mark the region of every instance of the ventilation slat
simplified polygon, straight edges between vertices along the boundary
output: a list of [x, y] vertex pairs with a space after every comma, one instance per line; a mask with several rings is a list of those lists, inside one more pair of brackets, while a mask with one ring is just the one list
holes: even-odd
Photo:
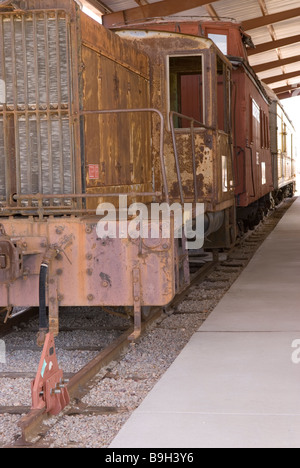
[[[50, 194], [69, 194], [74, 192], [73, 155], [72, 133], [69, 120], [70, 78], [67, 21], [65, 13], [48, 11], [41, 13], [27, 13], [15, 15], [8, 13], [0, 14], [0, 72], [1, 96], [5, 96], [5, 102], [0, 102], [0, 197], [6, 197], [6, 177], [15, 178], [15, 184], [19, 195]], [[15, 154], [16, 174], [5, 174], [9, 151], [5, 137], [9, 113], [13, 117], [15, 138]], [[45, 204], [68, 204], [71, 200], [46, 200]], [[30, 201], [22, 203], [28, 205]]]
[[3, 123], [3, 119], [0, 119], [0, 197], [4, 197], [6, 194], [6, 184], [5, 179], [6, 179], [5, 158], [5, 153], [4, 138]]

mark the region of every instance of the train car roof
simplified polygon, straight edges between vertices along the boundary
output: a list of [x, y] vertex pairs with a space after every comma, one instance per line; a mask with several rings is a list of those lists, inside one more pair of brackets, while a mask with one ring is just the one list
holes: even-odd
[[192, 0], [179, 1], [147, 0], [80, 0], [97, 6], [103, 15], [103, 23], [106, 27], [111, 28], [134, 25], [158, 17], [160, 22], [198, 20], [203, 22], [210, 20], [212, 24], [222, 21], [235, 21], [242, 24], [243, 29], [252, 39], [255, 49], [248, 47], [247, 52], [250, 63], [261, 80], [269, 84], [280, 99], [291, 97], [297, 94], [300, 88], [299, 58], [300, 52], [299, 29], [299, 20], [300, 10], [299, 0], [221, 0], [210, 2], [196, 2]]
[[[218, 53], [230, 68], [232, 68], [232, 64], [224, 54], [220, 50], [211, 39], [204, 37], [172, 32], [167, 32], [148, 29], [121, 29], [114, 32], [124, 39], [134, 41], [143, 40], [147, 40], [172, 39], [179, 39], [181, 40], [186, 39], [195, 44], [195, 49], [214, 49], [216, 53]], [[179, 49], [182, 50], [183, 46]], [[177, 49], [174, 46], [173, 49]]]
[[295, 132], [295, 128], [294, 125], [292, 121], [288, 115], [282, 103], [278, 97], [270, 87], [264, 83], [262, 83], [265, 89], [265, 90], [269, 97], [272, 102], [276, 103], [277, 106], [279, 106], [286, 118], [289, 122]]

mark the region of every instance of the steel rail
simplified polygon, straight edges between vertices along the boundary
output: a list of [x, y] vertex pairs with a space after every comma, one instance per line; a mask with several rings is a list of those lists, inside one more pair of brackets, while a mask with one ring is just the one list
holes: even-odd
[[[130, 346], [128, 338], [133, 333], [133, 327], [129, 327], [131, 328], [125, 332], [107, 348], [102, 351], [76, 374], [72, 376], [67, 386], [71, 399], [74, 398], [84, 391], [84, 387], [91, 379], [97, 375], [102, 368], [108, 365], [111, 361], [119, 358], [122, 352]], [[19, 421], [19, 426], [22, 432], [22, 438], [16, 441], [15, 446], [18, 447], [22, 446], [26, 447], [30, 447], [30, 443], [41, 433], [42, 422], [52, 419], [43, 408], [42, 410], [32, 410]], [[165, 309], [166, 312], [177, 306], [185, 298], [191, 286], [200, 282], [218, 266], [222, 263], [215, 255], [213, 261], [206, 264], [195, 273], [191, 275], [191, 279], [190, 284], [183, 288]], [[142, 324], [142, 333], [153, 322], [161, 317], [163, 310], [161, 307], [153, 308], [153, 312], [149, 319]], [[278, 214], [275, 212], [269, 218], [277, 221], [271, 229], [272, 231], [285, 212], [292, 204], [295, 199], [291, 199]], [[268, 228], [266, 233], [259, 237], [255, 243], [257, 249], [269, 234]], [[247, 240], [247, 235], [241, 240], [237, 240], [236, 244], [229, 252], [233, 252], [235, 248], [239, 248], [243, 240]], [[252, 258], [251, 254], [251, 258], [245, 257], [241, 266], [244, 269]], [[61, 412], [60, 416], [70, 413], [70, 405]], [[236, 265], [232, 263], [228, 266], [232, 267]], [[250, 232], [249, 237], [254, 233]]]
[[[71, 400], [75, 398], [80, 391], [91, 379], [97, 375], [102, 368], [106, 366], [112, 361], [118, 359], [123, 351], [128, 348], [131, 344], [128, 338], [133, 332], [135, 328], [131, 327], [104, 350], [100, 352], [97, 356], [72, 377], [67, 385], [67, 387]], [[24, 446], [34, 440], [41, 431], [42, 423], [52, 418], [46, 412], [44, 408], [40, 410], [31, 410], [20, 420], [18, 424], [22, 432], [22, 438], [16, 442], [18, 446], [24, 444]], [[212, 261], [205, 265], [192, 275], [190, 284], [182, 289], [165, 309], [161, 307], [153, 308], [152, 314], [146, 321], [142, 323], [142, 333], [144, 333], [148, 326], [160, 317], [164, 311], [170, 309], [178, 304], [188, 292], [189, 288], [197, 282], [202, 280], [218, 265], [219, 261]], [[70, 411], [70, 405], [61, 412], [61, 416]]]
[[[71, 399], [75, 397], [78, 390], [83, 387], [104, 367], [112, 361], [118, 359], [123, 351], [130, 346], [129, 336], [133, 333], [134, 329], [132, 326], [104, 350], [100, 352], [97, 356], [72, 377], [67, 385], [67, 388]], [[41, 427], [44, 421], [51, 419], [44, 408], [39, 410], [31, 410], [19, 421], [18, 426], [20, 427], [22, 434], [21, 440], [19, 440], [17, 445], [20, 446], [20, 443], [25, 445], [29, 442], [33, 441], [41, 431]], [[149, 324], [158, 319], [162, 312], [162, 308], [155, 311], [147, 321], [142, 324], [142, 332], [150, 325]], [[61, 414], [62, 415], [71, 408], [67, 407]]]

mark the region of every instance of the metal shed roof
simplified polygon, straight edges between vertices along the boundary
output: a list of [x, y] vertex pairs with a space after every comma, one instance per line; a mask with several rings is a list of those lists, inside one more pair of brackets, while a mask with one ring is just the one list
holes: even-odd
[[115, 24], [128, 24], [140, 19], [155, 17], [181, 16], [208, 17], [213, 21], [220, 19], [229, 18], [242, 23], [245, 30], [251, 37], [256, 48], [248, 51], [249, 61], [260, 78], [265, 81], [276, 93], [281, 100], [300, 93], [300, 0], [223, 0], [207, 2], [207, 0], [103, 0], [82, 0], [98, 8], [103, 14], [103, 23], [109, 27]]

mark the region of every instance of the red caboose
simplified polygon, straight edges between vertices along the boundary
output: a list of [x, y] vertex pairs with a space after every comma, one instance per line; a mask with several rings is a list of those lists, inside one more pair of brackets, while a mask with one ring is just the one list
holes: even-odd
[[232, 78], [233, 82], [232, 99], [232, 129], [235, 158], [235, 189], [238, 219], [242, 220], [246, 226], [251, 227], [259, 222], [263, 215], [270, 207], [271, 203], [270, 199], [273, 188], [272, 163], [272, 157], [270, 149], [270, 139], [269, 112], [270, 100], [262, 84], [249, 64], [245, 45], [253, 46], [251, 39], [242, 29], [240, 24], [232, 22], [221, 22], [215, 23], [207, 22], [201, 24], [202, 32], [214, 41], [233, 64]]

